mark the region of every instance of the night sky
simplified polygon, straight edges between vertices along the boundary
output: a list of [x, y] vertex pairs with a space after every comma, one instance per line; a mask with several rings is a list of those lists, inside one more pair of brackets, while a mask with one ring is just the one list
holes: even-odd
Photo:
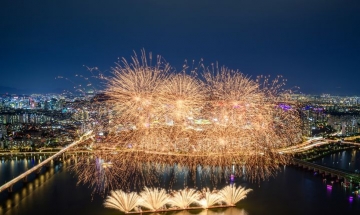
[[232, 69], [238, 69], [245, 74], [254, 78], [258, 75], [282, 75], [288, 79], [287, 87], [299, 86], [302, 93], [311, 94], [329, 93], [335, 95], [360, 95], [360, 0], [354, 0], [244, 0], [224, 1], [202, 0], [159, 0], [155, 1], [117, 0], [0, 0], [0, 86], [20, 89], [29, 92], [50, 92], [60, 88], [71, 88], [71, 83], [64, 80], [55, 80], [56, 76], [68, 77], [76, 82], [75, 74], [90, 75], [84, 66], [97, 67], [104, 72], [110, 71], [119, 57], [130, 58], [135, 50], [138, 54], [143, 48], [148, 52], [161, 55], [179, 71], [185, 59], [199, 61], [203, 59], [206, 66], [215, 61]]

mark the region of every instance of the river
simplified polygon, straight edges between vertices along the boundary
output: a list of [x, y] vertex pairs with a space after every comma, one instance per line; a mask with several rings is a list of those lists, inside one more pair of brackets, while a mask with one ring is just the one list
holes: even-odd
[[[324, 182], [319, 174], [291, 166], [286, 166], [274, 177], [260, 183], [252, 183], [239, 179], [235, 180], [237, 184], [253, 189], [246, 198], [238, 203], [236, 208], [214, 210], [191, 211], [191, 214], [209, 214], [238, 215], [289, 214], [293, 215], [324, 214], [334, 215], [347, 214], [360, 214], [360, 196], [354, 193], [356, 187], [345, 188], [338, 183], [334, 184], [330, 190], [327, 186], [329, 182]], [[85, 185], [77, 185], [76, 176], [68, 171], [66, 163], [52, 163], [52, 165], [37, 175], [34, 172], [26, 183], [18, 183], [14, 188], [14, 192], [10, 193], [4, 192], [0, 193], [0, 214], [15, 215], [35, 214], [40, 215], [79, 215], [83, 214], [90, 215], [113, 215], [122, 213], [113, 209], [108, 209], [103, 207], [104, 198], [96, 194], [92, 195], [92, 190]], [[9, 159], [0, 158], [0, 181], [2, 182], [10, 180], [22, 171], [41, 161], [39, 155], [25, 158], [21, 157]], [[360, 151], [352, 150], [329, 155], [315, 162], [350, 170], [360, 169]], [[178, 213], [170, 212], [166, 215], [180, 215], [190, 214], [184, 212]], [[44, 155], [41, 159], [45, 159]]]

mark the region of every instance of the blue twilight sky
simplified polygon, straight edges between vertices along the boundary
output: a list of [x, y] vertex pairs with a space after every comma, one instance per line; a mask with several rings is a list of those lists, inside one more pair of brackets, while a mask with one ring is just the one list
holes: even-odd
[[245, 74], [252, 77], [263, 74], [272, 76], [281, 75], [288, 79], [288, 87], [299, 86], [301, 92], [309, 94], [328, 93], [342, 95], [360, 95], [360, 0], [250, 0], [219, 1], [209, 0], [44, 0], [0, 0], [0, 86], [21, 89], [27, 91], [49, 92], [59, 88], [71, 88], [71, 83], [63, 80], [55, 80], [56, 76], [70, 77], [76, 83], [75, 74], [89, 74], [83, 65], [91, 67], [97, 66], [103, 71], [109, 71], [119, 57], [130, 58], [134, 50], [139, 53], [142, 48], [153, 53], [161, 55], [179, 71], [185, 59], [198, 61], [202, 58], [207, 66], [216, 61], [233, 69], [238, 69]]

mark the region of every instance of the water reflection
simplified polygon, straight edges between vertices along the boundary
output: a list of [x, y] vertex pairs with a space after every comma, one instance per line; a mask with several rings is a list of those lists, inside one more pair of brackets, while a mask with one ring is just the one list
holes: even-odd
[[27, 189], [26, 188], [22, 188], [21, 193], [21, 198], [25, 198], [27, 195]]
[[[33, 173], [29, 175], [25, 178], [14, 185], [13, 192], [9, 193], [6, 191], [0, 192], [0, 214], [3, 214], [7, 211], [13, 208], [22, 204], [26, 204], [30, 199], [28, 198], [33, 192], [35, 190], [43, 185], [57, 172], [55, 167], [57, 167], [59, 171], [62, 167], [67, 165], [67, 162], [61, 163], [56, 163], [52, 162], [51, 164], [43, 167], [37, 173]], [[0, 178], [0, 182], [4, 182], [8, 181], [24, 172], [40, 162], [42, 161], [39, 156], [24, 157], [19, 157], [3, 156], [0, 161], [0, 172], [1, 170]]]
[[[311, 171], [293, 167], [288, 165], [274, 178], [259, 184], [241, 180], [237, 176], [234, 183], [254, 189], [247, 198], [241, 201], [237, 207], [219, 209], [182, 211], [162, 213], [162, 215], [191, 215], [195, 214], [244, 215], [283, 214], [314, 214], [315, 209], [320, 214], [360, 214], [360, 195], [352, 188], [343, 188], [339, 183], [335, 182], [329, 190], [327, 186], [331, 181], [323, 182], [320, 174], [315, 174]], [[26, 183], [22, 185], [18, 192], [19, 196], [15, 198], [16, 192], [11, 195], [4, 193], [7, 198], [0, 201], [0, 214], [14, 215], [25, 214], [35, 214], [39, 215], [58, 214], [65, 214], [69, 215], [76, 214], [98, 215], [102, 214], [111, 215], [119, 215], [124, 213], [111, 209], [103, 208], [104, 197], [95, 196], [91, 196], [91, 190], [86, 186], [76, 186], [77, 180], [73, 175], [65, 171], [56, 172], [70, 165], [66, 162], [60, 166], [55, 164], [42, 173], [44, 177], [38, 176], [39, 187], [35, 186], [35, 176]], [[360, 161], [359, 152], [342, 152], [319, 159], [317, 162], [321, 163], [344, 162], [346, 167], [352, 160], [355, 162], [351, 165], [359, 169]], [[28, 162], [28, 167], [31, 167], [33, 156], [25, 158], [18, 157], [19, 165], [19, 169], [24, 168]], [[10, 171], [6, 169], [11, 167], [11, 161], [8, 159], [1, 158], [0, 167], [2, 171]], [[181, 179], [188, 173], [191, 178], [190, 172], [183, 169]], [[173, 166], [171, 172], [169, 168], [167, 177], [172, 177], [174, 168]], [[196, 172], [203, 174], [208, 171], [201, 167], [201, 171]], [[179, 180], [175, 183], [183, 185], [184, 181]], [[355, 156], [355, 159], [346, 156]], [[223, 181], [221, 187], [227, 182]], [[199, 174], [195, 177], [201, 178]], [[0, 178], [4, 176], [1, 173]]]
[[105, 194], [111, 190], [121, 189], [125, 190], [140, 191], [144, 186], [151, 187], [160, 187], [168, 189], [181, 189], [185, 187], [197, 188], [210, 187], [219, 187], [220, 184], [229, 183], [232, 174], [237, 176], [242, 175], [242, 168], [238, 166], [228, 167], [222, 167], [206, 165], [200, 166], [195, 162], [191, 165], [185, 165], [186, 162], [180, 163], [169, 163], [165, 161], [157, 162], [145, 162], [134, 160], [122, 160], [116, 155], [107, 155], [103, 157], [99, 156], [91, 155], [89, 156], [81, 156], [75, 157], [69, 169], [77, 176], [79, 184], [84, 184], [92, 189], [94, 193]]
[[12, 199], [8, 199], [6, 202], [6, 209], [10, 209], [12, 205]]
[[226, 208], [214, 209], [194, 210], [185, 210], [173, 212], [161, 213], [151, 213], [148, 215], [247, 215], [249, 214], [246, 210], [235, 207], [230, 207]]
[[314, 161], [315, 163], [330, 167], [332, 168], [345, 170], [354, 172], [358, 172], [360, 169], [360, 151], [355, 149], [351, 150], [349, 150], [336, 153], [327, 156], [318, 160]]

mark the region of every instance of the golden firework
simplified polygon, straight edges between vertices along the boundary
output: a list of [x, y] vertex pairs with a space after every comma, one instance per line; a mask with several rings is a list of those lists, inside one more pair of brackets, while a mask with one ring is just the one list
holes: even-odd
[[[289, 155], [280, 154], [278, 149], [300, 142], [300, 118], [295, 104], [288, 105], [289, 92], [282, 90], [283, 84], [279, 77], [272, 81], [267, 77], [253, 80], [238, 71], [216, 66], [208, 67], [202, 66], [203, 71], [198, 76], [185, 70], [178, 73], [158, 55], [155, 65], [151, 64], [152, 58], [143, 52], [140, 59], [135, 55], [130, 63], [124, 59], [113, 70], [115, 76], [107, 78], [107, 86], [104, 94], [109, 98], [100, 105], [108, 112], [98, 125], [106, 133], [100, 141], [92, 144], [94, 155], [104, 157], [109, 153], [108, 160], [112, 165], [107, 169], [122, 177], [116, 177], [115, 185], [120, 188], [127, 187], [146, 186], [156, 184], [163, 171], [174, 168], [174, 165], [185, 166], [192, 174], [193, 180], [199, 166], [210, 169], [207, 176], [214, 179], [216, 184], [219, 180], [215, 178], [228, 178], [231, 167], [233, 175], [240, 176], [244, 175], [251, 180], [263, 180], [276, 173], [277, 169], [289, 161]], [[127, 179], [132, 177], [132, 183]]]

